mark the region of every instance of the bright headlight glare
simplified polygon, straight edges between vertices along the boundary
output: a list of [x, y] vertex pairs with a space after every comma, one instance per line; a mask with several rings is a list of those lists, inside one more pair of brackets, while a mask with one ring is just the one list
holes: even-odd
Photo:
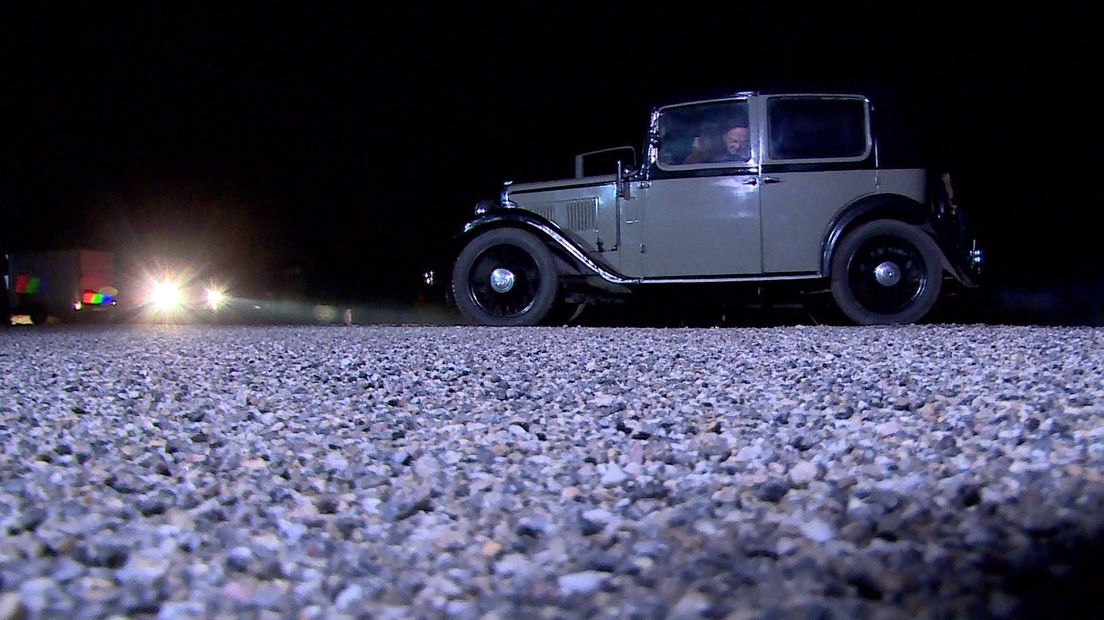
[[225, 303], [225, 294], [223, 291], [216, 288], [208, 288], [206, 291], [206, 302], [209, 308], [217, 310]]
[[162, 311], [173, 310], [179, 306], [181, 294], [178, 286], [174, 283], [167, 281], [162, 281], [154, 284], [151, 291], [151, 301], [155, 309]]

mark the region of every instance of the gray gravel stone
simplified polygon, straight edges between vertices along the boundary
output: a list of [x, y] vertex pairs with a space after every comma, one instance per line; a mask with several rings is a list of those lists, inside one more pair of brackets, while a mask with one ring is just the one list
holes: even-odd
[[569, 574], [558, 577], [558, 584], [559, 588], [563, 594], [568, 596], [581, 595], [587, 595], [597, 591], [609, 577], [608, 572], [602, 572], [594, 570], [588, 570]]
[[778, 502], [788, 493], [790, 486], [781, 480], [770, 480], [757, 486], [756, 494], [759, 499], [768, 502]]
[[690, 330], [411, 328], [243, 328], [151, 327], [11, 330], [0, 346], [0, 617], [520, 617], [1066, 617], [1064, 602], [1094, 591], [1104, 512], [1104, 330], [973, 326]]
[[20, 595], [14, 592], [7, 592], [0, 595], [0, 620], [16, 620], [22, 616], [24, 609], [20, 600]]
[[804, 485], [815, 479], [818, 474], [817, 467], [808, 461], [800, 461], [790, 469], [789, 474], [790, 480], [796, 485]]
[[602, 474], [601, 483], [604, 486], [616, 486], [622, 484], [627, 478], [627, 477], [623, 470], [616, 464], [611, 464], [607, 466], [605, 473]]

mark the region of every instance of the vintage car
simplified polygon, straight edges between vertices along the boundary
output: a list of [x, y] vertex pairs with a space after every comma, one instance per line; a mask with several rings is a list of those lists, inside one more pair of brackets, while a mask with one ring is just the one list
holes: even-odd
[[931, 173], [923, 168], [882, 167], [871, 102], [862, 95], [824, 94], [770, 94], [743, 92], [732, 96], [659, 107], [650, 116], [643, 163], [637, 168], [632, 147], [605, 150], [625, 153], [608, 176], [584, 176], [586, 159], [609, 152], [587, 153], [576, 157], [576, 179], [505, 185], [498, 200], [482, 200], [459, 237], [451, 275], [452, 295], [462, 314], [477, 325], [534, 325], [563, 315], [579, 304], [654, 287], [677, 284], [788, 282], [807, 289], [826, 291], [847, 318], [859, 324], [912, 323], [925, 317], [937, 301], [946, 278], [976, 287], [983, 256], [965, 229], [947, 174]]

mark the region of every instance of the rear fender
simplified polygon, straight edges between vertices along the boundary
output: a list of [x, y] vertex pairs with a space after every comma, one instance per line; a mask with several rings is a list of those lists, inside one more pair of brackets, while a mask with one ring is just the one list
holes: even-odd
[[834, 251], [846, 233], [864, 223], [877, 219], [894, 219], [918, 226], [934, 240], [940, 251], [940, 260], [942, 268], [962, 284], [969, 287], [976, 287], [977, 283], [964, 266], [950, 259], [953, 254], [948, 240], [936, 233], [932, 213], [922, 204], [905, 196], [890, 194], [881, 194], [861, 199], [842, 210], [830, 226], [822, 247], [820, 275], [827, 278], [830, 273]]

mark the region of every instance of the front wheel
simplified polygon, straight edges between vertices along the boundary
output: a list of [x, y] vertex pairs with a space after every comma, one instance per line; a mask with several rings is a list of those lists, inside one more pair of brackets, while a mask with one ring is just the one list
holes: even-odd
[[490, 231], [476, 237], [462, 250], [454, 266], [452, 282], [455, 301], [462, 314], [473, 323], [493, 326], [536, 325], [546, 317], [557, 300], [558, 278], [553, 257], [544, 243], [533, 234], [517, 229], [505, 228]]
[[831, 268], [831, 288], [834, 299], [848, 318], [859, 324], [903, 324], [918, 321], [930, 311], [938, 299], [942, 283], [942, 269], [939, 249], [931, 238], [917, 227], [896, 220], [877, 220], [860, 226], [846, 236], [834, 252]]

